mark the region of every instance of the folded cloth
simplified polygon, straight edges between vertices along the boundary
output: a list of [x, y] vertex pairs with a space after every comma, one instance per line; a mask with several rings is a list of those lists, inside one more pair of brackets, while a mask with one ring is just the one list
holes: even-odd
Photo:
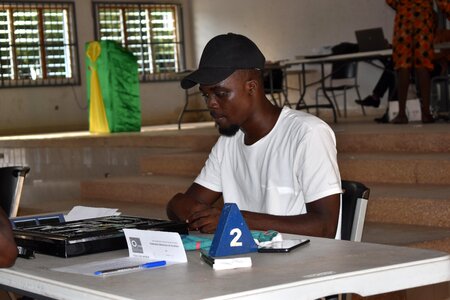
[[[209, 249], [212, 243], [212, 238], [203, 237], [192, 235], [181, 235], [181, 237], [185, 250], [188, 251], [203, 249]], [[254, 239], [256, 244], [259, 245], [262, 243], [271, 242], [273, 239], [280, 240], [282, 239], [280, 234], [276, 231], [272, 230], [266, 231], [251, 231], [252, 236]]]
[[195, 236], [193, 235], [181, 235], [181, 238], [186, 252], [187, 251], [203, 249], [209, 249], [211, 245], [212, 241], [212, 239], [211, 238]]
[[265, 243], [273, 241], [274, 239], [277, 240], [282, 240], [281, 234], [276, 231], [272, 230], [269, 230], [265, 231], [251, 231], [252, 237], [254, 238], [255, 242], [258, 246]]

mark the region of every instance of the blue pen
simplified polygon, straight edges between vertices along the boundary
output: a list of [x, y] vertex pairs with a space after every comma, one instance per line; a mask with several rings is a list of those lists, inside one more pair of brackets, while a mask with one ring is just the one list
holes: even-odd
[[150, 262], [143, 264], [128, 266], [116, 268], [101, 270], [94, 272], [94, 275], [102, 275], [132, 270], [137, 269], [146, 269], [159, 267], [167, 265], [165, 260], [160, 260], [162, 261], [156, 261]]

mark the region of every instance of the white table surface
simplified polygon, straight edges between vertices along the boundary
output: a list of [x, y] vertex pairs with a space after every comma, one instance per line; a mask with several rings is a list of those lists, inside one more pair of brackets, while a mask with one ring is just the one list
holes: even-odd
[[392, 55], [392, 49], [386, 49], [386, 50], [358, 52], [346, 54], [332, 55], [327, 55], [318, 57], [310, 58], [305, 57], [301, 56], [297, 57], [295, 60], [291, 60], [284, 62], [284, 65], [291, 66], [302, 64], [306, 64], [329, 63], [337, 61], [346, 60], [355, 60], [353, 61], [362, 60], [366, 60], [370, 58], [374, 58], [382, 56], [388, 56]]
[[233, 270], [216, 271], [200, 260], [198, 251], [188, 251], [188, 263], [106, 277], [96, 277], [51, 271], [52, 268], [119, 257], [128, 255], [126, 250], [108, 252], [65, 259], [57, 257], [36, 254], [36, 258], [32, 260], [18, 259], [14, 267], [7, 269], [0, 269], [0, 284], [52, 298], [63, 299], [200, 299], [208, 298], [221, 299], [245, 298], [250, 299], [308, 299], [313, 299], [332, 294], [343, 293], [355, 293], [365, 296], [442, 282], [450, 280], [450, 255], [446, 253], [419, 249], [316, 238], [311, 238], [311, 243], [287, 254], [267, 254], [251, 253], [253, 267]]
[[434, 48], [439, 50], [442, 49], [450, 49], [450, 42], [442, 42], [444, 43], [439, 43], [434, 45]]

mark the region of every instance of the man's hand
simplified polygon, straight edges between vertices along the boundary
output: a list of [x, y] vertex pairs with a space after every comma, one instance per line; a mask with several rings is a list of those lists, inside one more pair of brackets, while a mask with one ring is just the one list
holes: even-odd
[[214, 233], [216, 229], [218, 224], [221, 211], [220, 209], [203, 203], [199, 203], [193, 206], [191, 210], [191, 215], [187, 219], [188, 224], [190, 230], [197, 230], [203, 233]]
[[213, 233], [216, 229], [221, 211], [220, 209], [213, 206], [221, 197], [221, 193], [212, 191], [195, 183], [193, 183], [185, 193], [180, 193], [174, 196], [169, 202], [167, 206], [167, 215], [171, 220], [186, 221], [189, 225], [189, 230], [198, 230], [204, 233]]

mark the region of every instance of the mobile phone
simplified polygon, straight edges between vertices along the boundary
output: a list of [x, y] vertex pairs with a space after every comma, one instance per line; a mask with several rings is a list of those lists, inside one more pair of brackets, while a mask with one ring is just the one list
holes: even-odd
[[258, 248], [258, 252], [263, 253], [285, 253], [289, 252], [294, 249], [298, 248], [299, 246], [304, 245], [310, 242], [310, 240], [308, 239], [294, 239], [290, 240], [286, 240], [273, 242], [270, 244], [266, 246], [262, 246]]

